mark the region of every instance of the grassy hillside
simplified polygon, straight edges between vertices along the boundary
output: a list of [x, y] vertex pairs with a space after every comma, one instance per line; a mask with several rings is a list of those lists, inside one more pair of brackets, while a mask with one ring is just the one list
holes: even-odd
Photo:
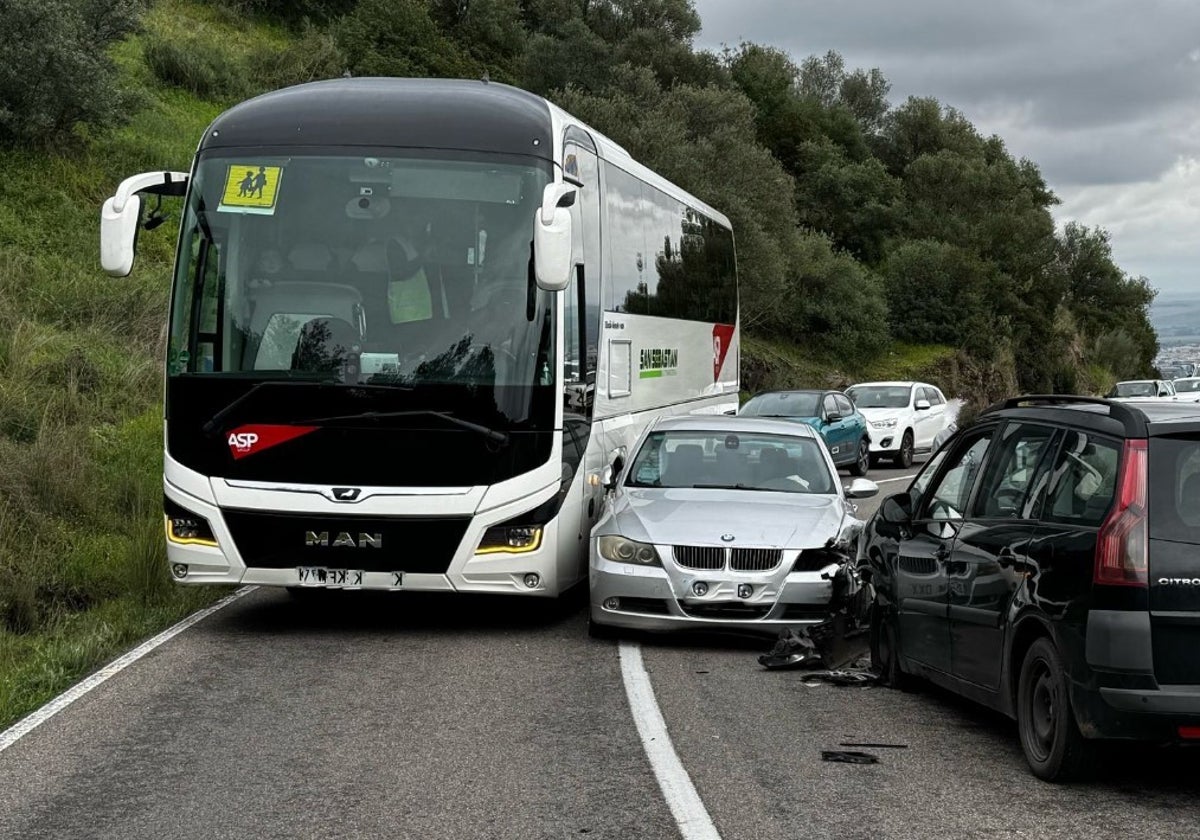
[[119, 45], [117, 59], [137, 94], [138, 110], [124, 129], [83, 139], [74, 147], [0, 153], [0, 348], [0, 638], [0, 726], [10, 723], [138, 639], [192, 611], [218, 593], [174, 588], [165, 572], [161, 511], [161, 353], [175, 225], [171, 222], [141, 237], [139, 264], [131, 278], [115, 279], [102, 274], [98, 261], [99, 206], [124, 176], [151, 169], [187, 168], [200, 134], [222, 107], [157, 82], [143, 60], [144, 44], [169, 28], [197, 25], [223, 37], [235, 31], [198, 7], [170, 3], [159, 5], [146, 21], [146, 34]]

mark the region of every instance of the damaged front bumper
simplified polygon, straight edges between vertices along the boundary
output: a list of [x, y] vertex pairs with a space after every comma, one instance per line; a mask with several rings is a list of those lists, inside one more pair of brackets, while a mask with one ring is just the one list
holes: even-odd
[[858, 586], [849, 562], [832, 563], [818, 570], [795, 571], [786, 560], [776, 570], [765, 572], [684, 569], [664, 557], [663, 565], [645, 566], [607, 561], [593, 552], [590, 577], [591, 619], [597, 624], [633, 630], [664, 631], [683, 629], [714, 630], [759, 630], [774, 634], [784, 626], [813, 625], [826, 621], [856, 593]]

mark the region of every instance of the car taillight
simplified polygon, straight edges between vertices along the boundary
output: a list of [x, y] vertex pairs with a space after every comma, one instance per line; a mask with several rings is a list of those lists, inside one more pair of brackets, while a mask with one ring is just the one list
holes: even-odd
[[1098, 584], [1147, 586], [1148, 535], [1147, 530], [1147, 468], [1148, 452], [1146, 440], [1126, 440], [1124, 448], [1115, 504], [1099, 530], [1096, 550], [1094, 582]]

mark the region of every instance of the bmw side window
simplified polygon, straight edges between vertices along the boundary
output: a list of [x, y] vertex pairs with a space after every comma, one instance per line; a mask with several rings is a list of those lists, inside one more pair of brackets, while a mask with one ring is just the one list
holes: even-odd
[[1054, 435], [1053, 428], [1035, 425], [1010, 423], [1002, 431], [995, 445], [979, 490], [971, 506], [971, 516], [981, 518], [1017, 518], [1022, 515], [1040, 466], [1048, 451]]
[[993, 434], [991, 429], [961, 443], [949, 457], [946, 468], [939, 474], [923, 507], [922, 518], [937, 520], [962, 520], [972, 488], [978, 475]]
[[1117, 442], [1070, 430], [1065, 437], [1049, 475], [1046, 499], [1041, 512], [1041, 519], [1051, 522], [1095, 526], [1101, 524], [1112, 503], [1116, 486], [1120, 452]]

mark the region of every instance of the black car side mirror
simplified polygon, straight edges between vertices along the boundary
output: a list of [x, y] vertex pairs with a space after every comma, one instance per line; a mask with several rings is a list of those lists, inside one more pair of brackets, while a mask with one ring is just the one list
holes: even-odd
[[883, 501], [880, 508], [880, 515], [884, 521], [892, 524], [903, 525], [911, 524], [912, 518], [912, 502], [911, 497], [907, 492], [886, 497]]

